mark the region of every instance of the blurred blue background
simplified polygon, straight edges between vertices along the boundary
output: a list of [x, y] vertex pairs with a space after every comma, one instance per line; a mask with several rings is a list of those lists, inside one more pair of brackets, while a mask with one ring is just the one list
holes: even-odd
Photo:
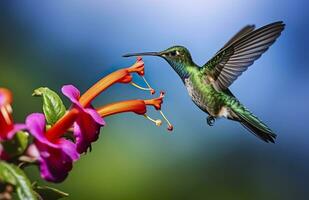
[[[131, 114], [123, 114], [106, 118], [107, 126], [102, 129], [100, 139], [93, 146], [93, 151], [76, 163], [68, 178], [61, 184], [55, 186], [69, 193], [71, 199], [253, 199], [308, 199], [309, 193], [309, 134], [308, 130], [309, 74], [309, 18], [307, 1], [270, 1], [266, 0], [252, 1], [215, 1], [133, 0], [75, 1], [0, 1], [0, 86], [9, 88], [15, 93], [14, 109], [17, 120], [22, 121], [29, 112], [41, 111], [41, 99], [31, 97], [33, 89], [42, 86], [47, 86], [57, 91], [65, 84], [75, 84], [82, 92], [102, 77], [113, 71], [130, 65], [135, 62], [134, 58], [126, 59], [120, 56], [130, 52], [162, 50], [176, 44], [187, 46], [197, 64], [204, 64], [235, 33], [246, 24], [255, 24], [259, 27], [275, 21], [282, 20], [286, 23], [286, 29], [274, 45], [232, 85], [231, 90], [244, 104], [272, 128], [279, 135], [275, 144], [267, 144], [260, 141], [238, 124], [227, 120], [220, 120], [211, 128], [206, 123], [206, 115], [193, 104], [180, 80], [165, 61], [159, 58], [145, 57], [146, 77], [156, 90], [164, 89], [167, 93], [163, 108], [175, 127], [173, 134], [169, 134], [163, 126], [158, 128], [142, 117]], [[127, 85], [115, 85], [100, 96], [94, 103], [96, 107], [112, 101], [136, 98], [149, 98], [150, 94]], [[30, 168], [28, 172], [33, 180], [40, 180], [37, 168]], [[156, 117], [158, 113], [150, 109], [149, 115]], [[137, 82], [142, 84], [140, 78], [136, 77]]]

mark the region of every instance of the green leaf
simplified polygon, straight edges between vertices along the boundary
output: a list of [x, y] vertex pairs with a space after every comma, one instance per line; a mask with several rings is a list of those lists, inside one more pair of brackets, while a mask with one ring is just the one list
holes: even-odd
[[62, 101], [58, 95], [58, 94], [46, 87], [42, 87], [35, 90], [34, 91], [33, 96], [42, 96], [43, 98], [43, 111], [45, 115], [47, 123], [50, 125], [52, 125], [54, 124], [65, 114], [66, 110], [66, 109]]
[[21, 169], [14, 165], [6, 163], [7, 162], [0, 161], [0, 182], [8, 183], [15, 186], [17, 195], [21, 200], [34, 200], [38, 199], [36, 198], [30, 182], [26, 175], [25, 174]]
[[28, 133], [23, 131], [18, 131], [11, 140], [7, 140], [2, 143], [2, 144], [4, 148], [6, 153], [7, 153], [12, 157], [14, 157], [22, 154], [26, 149], [28, 145], [28, 139], [29, 135]]
[[48, 200], [54, 200], [63, 198], [68, 196], [70, 195], [66, 193], [57, 189], [47, 186], [39, 186], [35, 184], [34, 187], [35, 192], [39, 195], [41, 199]]

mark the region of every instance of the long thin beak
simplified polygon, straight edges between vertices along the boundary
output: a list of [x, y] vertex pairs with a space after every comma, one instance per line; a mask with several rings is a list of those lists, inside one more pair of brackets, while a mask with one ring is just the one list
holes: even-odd
[[141, 53], [135, 53], [127, 54], [123, 55], [123, 57], [127, 57], [138, 56], [160, 56], [161, 55], [160, 52], [145, 52]]

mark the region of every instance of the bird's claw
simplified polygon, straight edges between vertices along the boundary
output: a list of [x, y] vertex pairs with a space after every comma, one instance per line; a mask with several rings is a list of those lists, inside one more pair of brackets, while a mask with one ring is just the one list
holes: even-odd
[[207, 123], [209, 126], [213, 126], [215, 122], [216, 118], [215, 120], [215, 117], [211, 116], [208, 116], [207, 119]]

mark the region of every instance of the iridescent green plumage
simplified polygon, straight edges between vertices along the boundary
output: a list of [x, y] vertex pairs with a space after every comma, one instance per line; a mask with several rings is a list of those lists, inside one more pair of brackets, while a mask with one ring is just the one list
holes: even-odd
[[200, 67], [194, 63], [188, 50], [182, 46], [175, 46], [160, 52], [153, 52], [133, 54], [128, 54], [124, 57], [143, 55], [159, 56], [165, 59], [177, 73], [184, 83], [194, 103], [201, 109], [209, 114], [208, 122], [211, 126], [211, 121], [218, 117], [224, 117], [239, 122], [254, 134], [266, 142], [274, 142], [276, 135], [260, 120], [241, 104], [238, 100], [230, 91], [228, 87], [257, 59], [273, 44], [284, 28], [283, 22], [276, 22], [255, 30], [254, 25], [248, 25], [242, 29], [223, 46], [215, 55], [212, 59], [207, 62], [204, 66]]

